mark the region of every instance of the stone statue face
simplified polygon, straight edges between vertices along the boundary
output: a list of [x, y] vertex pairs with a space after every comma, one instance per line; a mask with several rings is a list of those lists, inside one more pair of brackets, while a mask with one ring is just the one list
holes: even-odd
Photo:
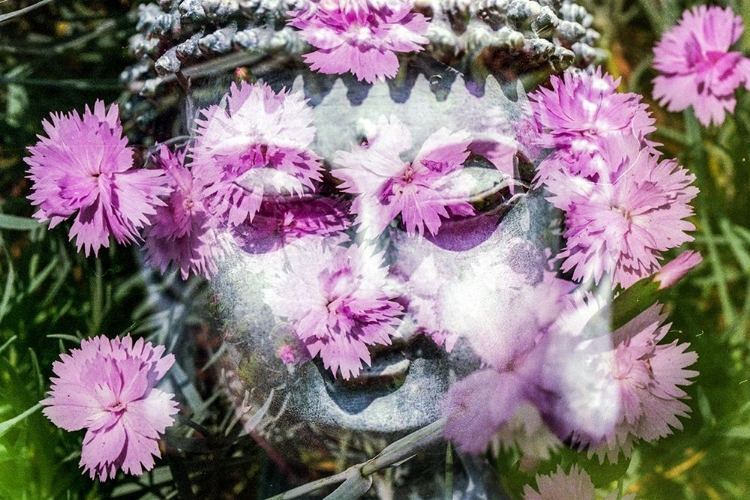
[[[489, 79], [482, 98], [471, 94], [460, 80], [449, 91], [420, 76], [407, 98], [396, 102], [387, 84], [377, 84], [355, 99], [340, 80], [313, 107], [316, 136], [314, 147], [329, 170], [341, 163], [340, 151], [377, 147], [377, 141], [390, 140], [383, 128], [398, 121], [411, 136], [400, 156], [407, 177], [410, 163], [420, 156], [420, 148], [443, 129], [471, 133], [470, 154], [461, 171], [447, 180], [454, 192], [477, 208], [470, 214], [445, 214], [436, 233], [408, 231], [402, 216], [374, 236], [363, 234], [360, 224], [367, 216], [361, 206], [358, 219], [351, 215], [351, 200], [336, 191], [341, 181], [326, 179], [326, 191], [266, 199], [251, 223], [226, 233], [227, 256], [210, 284], [217, 300], [218, 316], [234, 362], [235, 384], [246, 390], [259, 418], [263, 417], [291, 423], [298, 421], [351, 430], [401, 434], [439, 419], [442, 400], [451, 383], [480, 367], [475, 346], [465, 339], [474, 331], [499, 329], [513, 307], [529, 307], [518, 298], [541, 281], [542, 249], [551, 243], [542, 239], [551, 216], [545, 201], [518, 182], [519, 157], [529, 156], [518, 141], [516, 124], [521, 123], [523, 94], [513, 103], [494, 80]], [[528, 340], [510, 336], [503, 347], [512, 355]], [[336, 336], [349, 335], [350, 341], [337, 341]], [[292, 90], [303, 90], [299, 79]]]

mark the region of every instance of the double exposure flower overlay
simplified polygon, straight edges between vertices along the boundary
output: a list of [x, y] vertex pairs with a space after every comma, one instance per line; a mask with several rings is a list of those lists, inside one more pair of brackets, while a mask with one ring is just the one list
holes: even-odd
[[[332, 385], [351, 386], [380, 353], [424, 340], [443, 353], [463, 352], [471, 359], [471, 372], [454, 373], [439, 410], [445, 418], [444, 436], [466, 454], [517, 446], [531, 468], [564, 444], [610, 463], [631, 455], [638, 441], [654, 441], [672, 433], [690, 413], [684, 389], [698, 373], [689, 368], [698, 357], [683, 340], [666, 341], [670, 326], [654, 298], [701, 261], [698, 253], [686, 253], [669, 263], [667, 253], [691, 240], [695, 176], [661, 153], [650, 137], [656, 123], [638, 94], [618, 92], [619, 81], [601, 70], [570, 70], [526, 97], [520, 85], [499, 105], [500, 84], [488, 80], [483, 98], [459, 79], [445, 99], [455, 106], [439, 108], [429, 82], [421, 74], [410, 93], [429, 113], [390, 99], [390, 79], [399, 71], [399, 54], [418, 52], [427, 42], [428, 19], [414, 11], [414, 1], [315, 1], [287, 14], [289, 23], [315, 50], [303, 57], [313, 70], [332, 75], [351, 72], [367, 86], [347, 78], [308, 101], [312, 84], [299, 77], [292, 89], [272, 87], [270, 83], [233, 83], [220, 100], [189, 118], [187, 139], [155, 144], [145, 155], [148, 165], [137, 168], [113, 105], [107, 113], [101, 101], [83, 114], [54, 115], [27, 160], [38, 219], [57, 223], [74, 216], [71, 236], [87, 255], [107, 245], [111, 235], [120, 243], [142, 241], [146, 261], [164, 273], [172, 266], [186, 280], [193, 274], [217, 282], [238, 263], [252, 263], [246, 277], [259, 306], [247, 323], [268, 335], [283, 366], [278, 379], [300, 373], [299, 365], [313, 361]], [[176, 413], [176, 402], [155, 386], [174, 360], [162, 348], [128, 338], [91, 338], [57, 364], [45, 415], [66, 430], [87, 429], [80, 465], [93, 477], [112, 478], [119, 469], [135, 475], [153, 467], [160, 437]], [[638, 282], [655, 290], [618, 325], [609, 325], [628, 290], [638, 290]], [[558, 471], [561, 489], [584, 499], [594, 495], [585, 472], [573, 468], [567, 476]], [[554, 479], [539, 479], [526, 498], [548, 498]], [[365, 89], [361, 104], [341, 97]], [[726, 65], [718, 47], [705, 56]], [[366, 105], [381, 94], [390, 100]], [[729, 94], [713, 91], [725, 105]]]
[[110, 339], [102, 335], [82, 340], [81, 347], [61, 356], [61, 360], [53, 363], [54, 376], [48, 398], [40, 402], [46, 406], [42, 412], [56, 425], [68, 431], [86, 429], [79, 465], [92, 476], [103, 480], [114, 478], [118, 470], [137, 475], [154, 467], [154, 457], [160, 457], [158, 439], [173, 422], [173, 417], [178, 411], [173, 395], [156, 388], [156, 384], [166, 373], [175, 361], [172, 354], [164, 355], [164, 346], [156, 347], [140, 338], [134, 342], [130, 335], [120, 338]]

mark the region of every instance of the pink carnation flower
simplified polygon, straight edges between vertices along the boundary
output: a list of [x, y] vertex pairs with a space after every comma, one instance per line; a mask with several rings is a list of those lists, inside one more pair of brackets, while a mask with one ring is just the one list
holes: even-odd
[[[671, 434], [673, 428], [681, 429], [682, 425], [678, 417], [686, 417], [691, 409], [682, 401], [688, 395], [679, 387], [688, 385], [698, 373], [687, 368], [697, 360], [697, 354], [687, 351], [689, 344], [676, 341], [666, 344], [659, 344], [669, 330], [670, 324], [663, 325], [667, 314], [660, 314], [661, 305], [655, 304], [611, 334], [606, 333], [592, 340], [582, 339], [580, 329], [586, 318], [578, 318], [578, 331], [558, 332], [549, 352], [545, 370], [546, 388], [560, 396], [548, 415], [560, 436], [572, 435], [572, 442], [582, 448], [588, 447], [590, 456], [596, 453], [602, 461], [605, 457], [611, 462], [616, 462], [621, 451], [626, 456], [630, 456], [635, 442], [639, 439], [653, 441]], [[581, 377], [582, 368], [589, 376]]]
[[387, 282], [388, 268], [383, 266], [383, 254], [373, 254], [369, 248], [357, 246], [328, 248], [309, 241], [301, 248], [288, 248], [289, 269], [272, 280], [272, 287], [265, 291], [265, 300], [275, 314], [287, 320], [292, 326], [297, 336], [307, 348], [311, 357], [320, 356], [325, 367], [336, 376], [339, 372], [344, 379], [359, 375], [363, 362], [369, 365], [371, 360], [367, 345], [391, 343], [390, 337], [399, 335], [396, 330], [403, 307], [395, 301], [396, 293], [390, 290]]
[[613, 171], [612, 182], [591, 182], [580, 179], [573, 183], [566, 181], [558, 182], [554, 177], [548, 184], [548, 190], [553, 193], [552, 203], [566, 209], [565, 224], [566, 249], [557, 256], [563, 260], [562, 271], [573, 270], [573, 278], [578, 281], [592, 279], [598, 284], [605, 272], [616, 284], [627, 287], [658, 270], [662, 252], [692, 240], [686, 232], [694, 230], [694, 225], [684, 219], [694, 214], [689, 204], [699, 190], [691, 185], [695, 177], [672, 160], [659, 161], [658, 157], [640, 148], [640, 141], [631, 139], [608, 142], [601, 155]]
[[617, 93], [619, 79], [615, 80], [608, 74], [601, 75], [601, 67], [594, 74], [565, 72], [562, 79], [553, 75], [550, 81], [552, 89], [542, 88], [528, 95], [537, 125], [539, 146], [555, 150], [538, 166], [537, 179], [544, 180], [557, 170], [586, 177], [597, 175], [607, 178], [609, 171], [606, 161], [602, 160], [600, 152], [613, 136], [630, 135], [644, 142], [646, 135], [654, 130], [654, 120], [646, 110], [647, 106], [640, 102], [641, 96], [634, 93]]
[[306, 187], [312, 191], [314, 181], [322, 180], [320, 158], [309, 149], [315, 137], [312, 110], [307, 105], [301, 93], [275, 93], [266, 84], [248, 84], [243, 82], [238, 88], [234, 83], [226, 97], [226, 106], [213, 105], [203, 110], [204, 119], [199, 119], [192, 155], [195, 180], [204, 190], [204, 195], [211, 211], [232, 227], [253, 219], [266, 193], [286, 192], [302, 195]]
[[665, 33], [654, 49], [654, 67], [662, 74], [654, 79], [653, 96], [671, 111], [681, 111], [692, 105], [699, 121], [704, 125], [724, 123], [726, 111], [733, 112], [736, 104], [734, 92], [741, 84], [750, 89], [750, 59], [743, 57], [741, 53], [728, 50], [740, 37], [743, 31], [742, 18], [734, 15], [731, 9], [702, 5], [684, 12], [679, 24]]
[[82, 118], [75, 110], [67, 115], [51, 114], [51, 123], [45, 120], [42, 125], [48, 137], [40, 136], [37, 144], [29, 148], [32, 156], [24, 159], [30, 167], [29, 176], [33, 183], [33, 192], [28, 198], [40, 208], [33, 216], [41, 221], [51, 220], [50, 228], [75, 214], [75, 218], [69, 233], [71, 240], [75, 237], [78, 251], [83, 247], [87, 257], [92, 249], [96, 256], [101, 246], [108, 247], [110, 234], [120, 243], [137, 241], [139, 229], [149, 224], [149, 216], [155, 215], [155, 207], [163, 204], [157, 197], [168, 193], [162, 171], [157, 170], [133, 169], [133, 151], [126, 146], [127, 140], [123, 137], [117, 106], [113, 104], [106, 113], [103, 101], [96, 101], [93, 114], [87, 106]]
[[400, 65], [395, 52], [414, 52], [423, 50], [421, 46], [428, 43], [428, 39], [423, 36], [428, 29], [428, 21], [423, 15], [411, 12], [414, 5], [414, 0], [321, 0], [312, 3], [309, 8], [294, 12], [289, 24], [301, 30], [299, 35], [318, 50], [305, 55], [304, 60], [311, 65], [311, 69], [327, 74], [342, 74], [351, 72], [360, 80], [372, 83], [376, 80], [395, 76]]
[[[536, 475], [537, 491], [529, 485], [524, 485], [524, 500], [596, 500], [595, 488], [590, 476], [576, 465], [572, 466], [567, 475], [559, 464], [556, 471], [549, 475]], [[613, 491], [602, 500], [618, 500], [618, 491]], [[621, 497], [621, 500], [635, 500], [635, 494], [629, 494]]]
[[451, 215], [471, 215], [475, 212], [471, 205], [453, 192], [451, 182], [470, 154], [467, 148], [471, 142], [471, 136], [465, 132], [451, 132], [443, 127], [427, 138], [411, 161], [401, 158], [414, 146], [409, 129], [394, 116], [389, 119], [381, 115], [377, 125], [377, 134], [369, 143], [354, 147], [352, 152], [339, 151], [333, 161], [342, 167], [331, 172], [334, 176], [344, 181], [340, 187], [345, 192], [358, 195], [353, 203], [352, 208], [357, 215], [356, 222], [362, 224], [361, 228], [369, 239], [377, 237], [396, 216], [401, 214], [407, 232], [423, 234], [426, 227], [431, 234], [436, 234], [441, 224], [441, 217], [446, 218]]
[[89, 472], [91, 478], [98, 476], [102, 481], [115, 476], [118, 468], [130, 474], [138, 475], [154, 466], [153, 456], [160, 457], [158, 439], [173, 422], [173, 415], [178, 412], [177, 403], [172, 400], [173, 395], [155, 388], [155, 384], [163, 377], [174, 361], [174, 355], [163, 356], [164, 346], [154, 347], [140, 338], [134, 343], [129, 335], [124, 338], [111, 340], [104, 336], [81, 340], [81, 347], [61, 356], [62, 361], [53, 362], [54, 376], [48, 398], [40, 402], [47, 407], [42, 411], [54, 424], [68, 431], [87, 429], [79, 465]]
[[217, 271], [215, 260], [221, 256], [221, 247], [216, 228], [216, 222], [210, 214], [201, 189], [194, 181], [192, 173], [184, 164], [185, 152], [174, 153], [162, 145], [154, 161], [165, 173], [173, 192], [166, 198], [166, 205], [158, 207], [152, 225], [145, 230], [145, 246], [147, 260], [165, 272], [171, 262], [179, 268], [183, 279], [187, 279], [191, 271], [210, 279]]

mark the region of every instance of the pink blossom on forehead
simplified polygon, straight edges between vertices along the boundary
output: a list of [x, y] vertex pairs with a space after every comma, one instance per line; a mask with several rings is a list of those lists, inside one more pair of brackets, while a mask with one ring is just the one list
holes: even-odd
[[743, 57], [741, 52], [728, 50], [740, 37], [743, 31], [742, 18], [733, 14], [732, 9], [701, 5], [685, 11], [677, 25], [665, 33], [654, 49], [654, 66], [661, 74], [654, 79], [653, 96], [670, 111], [681, 111], [692, 105], [698, 120], [704, 125], [723, 123], [727, 111], [733, 113], [736, 103], [734, 92], [741, 84], [750, 89], [750, 59]]
[[288, 193], [299, 195], [314, 189], [314, 181], [320, 181], [322, 168], [320, 159], [310, 148], [315, 136], [312, 111], [307, 105], [301, 93], [281, 92], [277, 94], [267, 85], [242, 82], [240, 86], [233, 84], [226, 98], [226, 105], [214, 105], [202, 110], [204, 118], [196, 120], [198, 125], [192, 152], [194, 180], [203, 188], [205, 198], [211, 210], [226, 225], [235, 226], [252, 219], [259, 208], [265, 194]]
[[115, 477], [118, 469], [137, 476], [154, 466], [153, 456], [160, 457], [158, 439], [173, 422], [173, 415], [178, 412], [177, 403], [172, 399], [173, 395], [155, 388], [156, 383], [163, 377], [174, 362], [173, 354], [164, 356], [164, 346], [155, 347], [141, 338], [134, 342], [130, 336], [110, 340], [104, 335], [82, 340], [81, 347], [61, 356], [61, 361], [53, 362], [52, 386], [48, 397], [40, 402], [47, 407], [42, 411], [54, 424], [68, 431], [87, 429], [83, 442], [80, 464], [93, 477], [98, 476], [101, 481]]
[[322, 0], [313, 3], [306, 9], [290, 12], [292, 17], [287, 23], [300, 30], [300, 37], [318, 49], [302, 57], [313, 70], [328, 74], [341, 74], [352, 72], [358, 79], [372, 83], [376, 80], [395, 76], [398, 70], [399, 62], [395, 52], [414, 52], [422, 50], [422, 45], [428, 44], [428, 39], [423, 36], [428, 29], [428, 21], [423, 15], [412, 12], [414, 0]]
[[138, 230], [149, 224], [149, 217], [155, 215], [155, 207], [162, 205], [159, 197], [168, 193], [163, 174], [160, 170], [134, 169], [132, 149], [126, 146], [127, 139], [123, 137], [117, 105], [112, 105], [106, 113], [103, 101], [96, 101], [93, 113], [87, 106], [82, 118], [75, 110], [67, 115], [51, 114], [51, 122], [44, 121], [43, 126], [48, 137], [40, 136], [37, 144], [29, 148], [32, 155], [26, 158], [33, 191], [29, 198], [39, 209], [33, 216], [41, 221], [51, 220], [51, 228], [71, 216], [75, 216], [69, 235], [71, 239], [75, 238], [78, 251], [82, 246], [87, 257], [92, 249], [96, 256], [101, 246], [108, 247], [111, 234], [119, 244], [138, 240]]
[[371, 248], [354, 244], [347, 248], [338, 246], [330, 249], [321, 244], [315, 245], [309, 239], [303, 246], [287, 246], [288, 268], [271, 280], [271, 286], [264, 293], [264, 300], [275, 314], [287, 320], [312, 357], [320, 356], [325, 367], [338, 376], [348, 379], [359, 374], [363, 362], [369, 365], [371, 360], [368, 345], [391, 343], [390, 337], [399, 335], [396, 329], [403, 307], [395, 301], [397, 295], [388, 284], [388, 268], [383, 266], [383, 254], [374, 254]]
[[341, 191], [357, 195], [351, 208], [357, 215], [356, 221], [367, 238], [374, 238], [380, 235], [389, 223], [400, 214], [407, 232], [423, 234], [425, 227], [434, 236], [441, 225], [441, 218], [447, 218], [451, 215], [467, 216], [475, 214], [471, 204], [452, 193], [451, 181], [457, 172], [461, 170], [470, 153], [467, 149], [472, 140], [470, 134], [464, 131], [454, 132], [441, 128], [426, 139], [411, 162], [402, 158], [413, 146], [412, 136], [408, 128], [394, 116], [387, 118], [381, 115], [377, 124], [377, 134], [369, 143], [353, 146], [352, 152], [339, 151], [333, 161], [342, 167], [331, 171], [334, 176], [344, 181], [340, 187]]
[[180, 269], [182, 279], [187, 279], [191, 271], [208, 279], [217, 273], [216, 261], [222, 254], [222, 247], [217, 229], [217, 221], [211, 215], [205, 202], [203, 190], [194, 180], [192, 173], [185, 164], [185, 151], [174, 153], [162, 144], [155, 157], [155, 164], [166, 173], [172, 192], [165, 200], [167, 205], [158, 207], [151, 226], [144, 230], [146, 259], [164, 273], [171, 262]]

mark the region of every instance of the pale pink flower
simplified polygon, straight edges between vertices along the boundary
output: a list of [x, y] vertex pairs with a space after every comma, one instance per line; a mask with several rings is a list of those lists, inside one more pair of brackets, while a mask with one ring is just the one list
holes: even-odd
[[368, 345], [391, 343], [391, 337], [396, 335], [403, 307], [394, 300], [397, 296], [387, 282], [388, 268], [383, 266], [383, 254], [373, 254], [372, 249], [354, 244], [347, 248], [339, 246], [331, 248], [309, 241], [296, 248], [287, 247], [288, 268], [271, 280], [271, 287], [265, 291], [264, 299], [274, 313], [289, 322], [298, 338], [307, 348], [311, 357], [320, 356], [325, 367], [337, 376], [348, 379], [359, 374], [363, 362], [369, 365], [371, 361]]
[[734, 15], [730, 8], [701, 5], [685, 11], [678, 25], [665, 33], [654, 49], [654, 66], [661, 74], [654, 79], [653, 96], [671, 111], [681, 111], [692, 105], [698, 120], [704, 125], [723, 123], [727, 111], [733, 113], [736, 103], [734, 92], [741, 84], [750, 89], [750, 59], [743, 57], [741, 52], [728, 50], [740, 37], [743, 31], [742, 18]]
[[693, 239], [685, 232], [695, 230], [694, 225], [685, 219], [694, 214], [689, 204], [699, 190], [691, 185], [695, 177], [672, 160], [662, 160], [640, 147], [640, 142], [631, 137], [607, 142], [601, 154], [613, 172], [611, 182], [596, 182], [579, 179], [573, 183], [566, 181], [559, 182], [553, 177], [547, 185], [553, 195], [550, 202], [565, 209], [566, 247], [557, 257], [564, 260], [562, 267], [563, 271], [573, 270], [573, 278], [578, 281], [592, 279], [597, 284], [606, 273], [615, 284], [626, 288], [642, 278], [653, 274], [660, 266], [661, 253]]
[[428, 21], [423, 15], [411, 12], [414, 5], [414, 0], [322, 0], [312, 2], [308, 8], [292, 12], [292, 19], [287, 23], [299, 29], [301, 38], [317, 49], [303, 57], [313, 70], [328, 74], [342, 74], [351, 72], [360, 80], [372, 83], [377, 79], [383, 79], [395, 76], [400, 65], [396, 53], [420, 52], [429, 39], [424, 37], [428, 27]]
[[[670, 324], [663, 325], [667, 314], [660, 314], [660, 304], [654, 304], [614, 332], [600, 331], [581, 331], [588, 319], [598, 312], [596, 304], [589, 303], [589, 314], [581, 312], [579, 307], [573, 308], [566, 320], [569, 329], [561, 323], [552, 340], [545, 365], [545, 388], [558, 396], [553, 406], [547, 410], [547, 419], [560, 437], [572, 436], [572, 443], [582, 449], [587, 447], [590, 455], [596, 454], [602, 460], [617, 462], [620, 452], [629, 457], [637, 440], [653, 441], [671, 434], [673, 428], [682, 429], [679, 417], [686, 417], [691, 409], [682, 401], [688, 395], [679, 387], [689, 385], [698, 372], [686, 369], [696, 361], [697, 354], [686, 351], [690, 344], [674, 341], [668, 344], [659, 344], [669, 330]], [[594, 339], [583, 338], [595, 334]]]
[[577, 73], [565, 72], [562, 78], [553, 75], [550, 80], [551, 89], [542, 88], [528, 95], [538, 131], [537, 143], [544, 148], [553, 149], [552, 153], [539, 164], [537, 174], [537, 180], [545, 180], [556, 170], [587, 177], [597, 176], [607, 178], [609, 173], [608, 164], [601, 158], [600, 151], [613, 136], [630, 135], [647, 145], [653, 144], [645, 140], [646, 135], [654, 130], [654, 121], [641, 101], [641, 96], [634, 93], [617, 93], [619, 79], [615, 80], [608, 74], [601, 75], [601, 67], [593, 74], [581, 72]]
[[319, 158], [310, 148], [315, 136], [312, 111], [301, 93], [282, 92], [277, 94], [265, 84], [248, 84], [243, 81], [239, 87], [233, 84], [225, 99], [225, 105], [213, 105], [203, 110], [203, 119], [196, 120], [198, 125], [192, 154], [194, 179], [204, 191], [205, 201], [213, 213], [229, 226], [235, 226], [252, 219], [259, 208], [265, 194], [289, 193], [300, 195], [315, 188], [313, 182], [321, 180], [322, 165]]
[[155, 158], [156, 165], [165, 172], [172, 192], [165, 200], [167, 205], [158, 207], [151, 225], [144, 232], [146, 257], [148, 261], [165, 272], [171, 261], [180, 271], [183, 279], [187, 279], [191, 272], [209, 279], [217, 273], [216, 260], [223, 254], [217, 231], [217, 222], [211, 215], [206, 205], [202, 189], [194, 181], [192, 172], [185, 166], [185, 152], [174, 153], [165, 146], [161, 146]]
[[173, 395], [155, 388], [156, 383], [163, 377], [174, 362], [173, 354], [163, 356], [164, 346], [155, 347], [139, 338], [135, 343], [129, 335], [122, 339], [100, 336], [82, 340], [80, 349], [73, 349], [70, 354], [61, 354], [61, 360], [53, 363], [54, 376], [48, 398], [40, 402], [47, 407], [42, 411], [54, 424], [68, 431], [86, 429], [79, 465], [93, 477], [98, 476], [102, 481], [115, 476], [118, 468], [129, 474], [140, 475], [144, 470], [151, 470], [154, 465], [153, 457], [160, 457], [158, 439], [173, 422], [173, 415], [178, 412], [177, 403], [172, 399]]
[[70, 217], [75, 216], [69, 235], [71, 239], [75, 238], [78, 251], [82, 246], [87, 257], [92, 249], [96, 256], [101, 246], [108, 247], [111, 234], [119, 244], [138, 240], [138, 230], [149, 224], [149, 217], [155, 214], [155, 207], [164, 204], [157, 198], [168, 193], [162, 171], [156, 170], [134, 169], [132, 151], [122, 133], [117, 105], [112, 105], [106, 113], [103, 101], [96, 101], [93, 113], [87, 106], [82, 117], [74, 110], [69, 115], [51, 114], [51, 123], [45, 120], [42, 125], [48, 137], [39, 136], [39, 143], [28, 148], [32, 155], [24, 160], [30, 167], [28, 176], [33, 182], [33, 192], [28, 198], [40, 208], [33, 216], [41, 221], [51, 220], [51, 228]]
[[414, 146], [409, 129], [394, 116], [389, 119], [381, 115], [377, 125], [377, 134], [369, 143], [353, 146], [353, 152], [339, 151], [333, 161], [342, 167], [331, 171], [334, 176], [344, 181], [340, 187], [342, 191], [357, 195], [351, 208], [357, 214], [356, 223], [362, 224], [360, 229], [369, 238], [376, 238], [399, 213], [407, 232], [423, 234], [425, 228], [434, 235], [438, 232], [442, 218], [447, 218], [451, 215], [473, 215], [474, 208], [454, 191], [451, 182], [470, 154], [467, 148], [471, 142], [471, 136], [465, 132], [454, 132], [441, 128], [426, 139], [412, 159], [402, 158]]
[[[559, 464], [556, 471], [549, 475], [536, 475], [537, 491], [529, 485], [524, 485], [524, 500], [595, 500], [596, 496], [595, 488], [591, 478], [584, 469], [580, 469], [577, 465], [573, 465], [567, 475]], [[603, 500], [616, 500], [619, 492], [615, 491], [606, 496]], [[621, 500], [635, 500], [635, 494], [629, 494], [622, 497]]]

